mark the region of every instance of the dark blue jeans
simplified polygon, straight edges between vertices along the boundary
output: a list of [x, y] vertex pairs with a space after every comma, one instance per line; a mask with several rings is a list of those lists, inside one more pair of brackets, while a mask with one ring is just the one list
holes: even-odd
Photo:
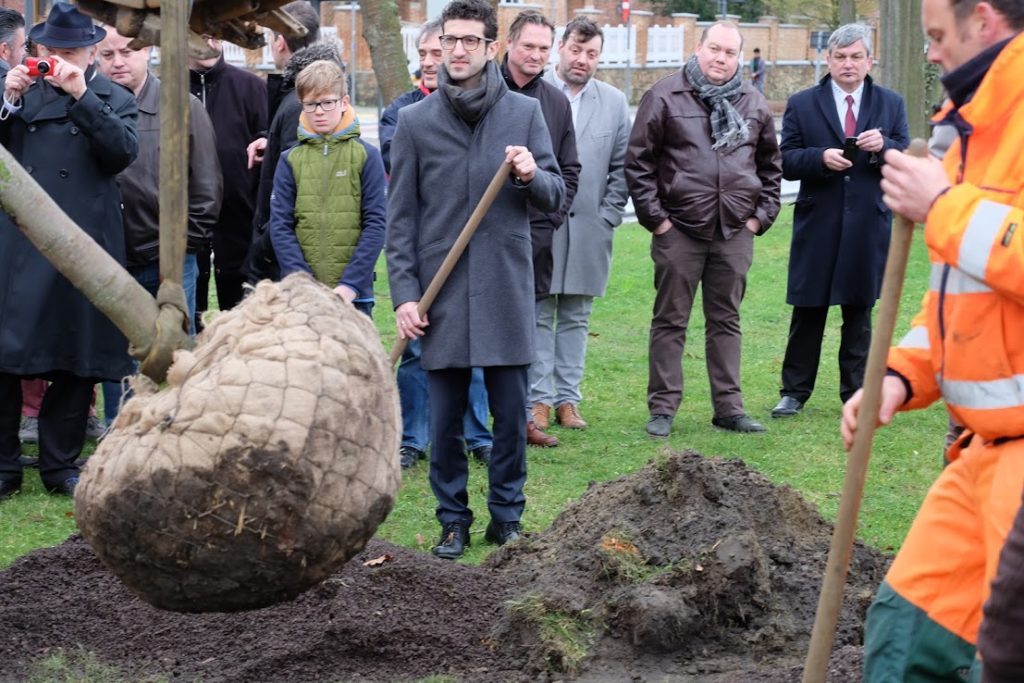
[[[419, 340], [411, 340], [403, 353], [397, 373], [403, 424], [402, 446], [410, 446], [423, 452], [427, 451], [430, 444], [430, 412], [427, 376], [420, 363], [421, 345]], [[488, 398], [481, 368], [474, 368], [468, 390], [468, 405], [463, 417], [463, 437], [467, 449], [472, 450], [482, 446], [492, 446], [493, 439], [488, 427]]]

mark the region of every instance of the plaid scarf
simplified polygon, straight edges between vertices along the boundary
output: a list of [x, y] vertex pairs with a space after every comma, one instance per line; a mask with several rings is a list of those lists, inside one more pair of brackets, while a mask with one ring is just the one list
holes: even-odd
[[742, 85], [739, 68], [729, 81], [719, 87], [710, 83], [701, 71], [694, 54], [685, 64], [684, 71], [687, 79], [711, 110], [712, 135], [715, 141], [711, 149], [716, 150], [721, 147], [738, 146], [748, 139], [750, 132], [745, 120], [736, 110], [730, 101], [739, 95]]

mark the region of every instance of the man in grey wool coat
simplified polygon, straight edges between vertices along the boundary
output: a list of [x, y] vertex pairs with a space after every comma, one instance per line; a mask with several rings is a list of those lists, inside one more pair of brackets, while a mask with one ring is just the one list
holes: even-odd
[[[528, 205], [554, 212], [561, 204], [564, 188], [538, 101], [509, 91], [493, 59], [498, 51], [496, 10], [484, 0], [452, 0], [441, 13], [443, 64], [434, 95], [400, 110], [393, 143], [386, 249], [390, 286], [400, 336], [422, 341], [422, 365], [428, 374], [432, 443], [429, 476], [443, 533], [432, 553], [450, 560], [461, 556], [470, 542], [469, 529], [474, 519], [467, 495], [468, 462], [462, 444], [462, 424], [472, 367], [483, 368], [493, 422], [494, 443], [489, 468], [489, 523], [484, 539], [500, 544], [518, 539], [524, 502], [526, 432], [523, 414], [526, 405], [527, 369], [533, 359], [534, 290]], [[427, 315], [418, 315], [417, 304], [501, 162], [508, 160], [513, 170]]]

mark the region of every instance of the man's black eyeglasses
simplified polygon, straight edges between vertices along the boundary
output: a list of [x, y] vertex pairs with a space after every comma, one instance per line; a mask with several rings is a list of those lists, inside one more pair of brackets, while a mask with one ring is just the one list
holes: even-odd
[[443, 35], [438, 38], [443, 49], [451, 51], [455, 48], [457, 42], [461, 41], [465, 50], [470, 51], [474, 51], [479, 47], [481, 43], [489, 43], [494, 41], [472, 35], [461, 36], [447, 35]]

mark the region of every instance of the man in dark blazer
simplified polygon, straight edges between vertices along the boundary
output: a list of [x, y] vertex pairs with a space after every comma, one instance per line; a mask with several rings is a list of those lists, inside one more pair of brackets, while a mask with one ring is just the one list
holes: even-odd
[[[472, 367], [482, 367], [493, 423], [494, 443], [488, 470], [490, 522], [484, 539], [502, 544], [519, 538], [526, 476], [526, 432], [523, 414], [526, 403], [527, 368], [533, 359], [534, 291], [528, 207], [554, 212], [561, 205], [564, 189], [539, 102], [509, 91], [494, 60], [497, 49], [497, 13], [486, 0], [452, 0], [441, 13], [443, 62], [436, 93], [400, 110], [392, 148], [386, 252], [391, 293], [400, 336], [422, 341], [422, 365], [428, 374], [432, 443], [429, 476], [443, 533], [432, 553], [451, 560], [464, 554], [473, 518], [467, 490], [468, 466], [463, 444], [463, 422]], [[425, 317], [418, 314], [418, 303], [497, 169], [507, 160], [512, 168], [484, 219]]]
[[[542, 306], [549, 297], [553, 270], [553, 236], [568, 214], [576, 193], [581, 168], [577, 153], [572, 111], [569, 101], [554, 86], [542, 79], [554, 41], [555, 27], [543, 14], [534, 10], [527, 10], [519, 14], [508, 29], [507, 50], [501, 70], [509, 90], [534, 98], [540, 102], [558, 164], [565, 186], [565, 193], [561, 207], [555, 213], [531, 209], [530, 215], [534, 278], [538, 318]], [[529, 446], [552, 447], [559, 445], [558, 438], [546, 433], [550, 419], [550, 404], [532, 404], [526, 412], [527, 426], [527, 442]]]
[[[129, 166], [138, 154], [136, 102], [131, 93], [96, 71], [96, 46], [106, 33], [69, 3], [55, 2], [46, 21], [33, 27], [29, 35], [42, 55], [56, 61], [48, 75], [33, 78], [25, 65], [13, 66], [2, 83], [3, 101], [0, 116], [0, 141], [66, 214], [120, 264], [125, 264], [125, 241], [117, 174]], [[52, 493], [72, 495], [80, 473], [75, 461], [82, 452], [93, 386], [100, 379], [117, 379], [133, 372], [125, 336], [51, 265], [5, 215], [0, 215], [0, 368], [0, 500], [17, 491], [22, 483], [18, 433], [22, 401], [21, 378], [32, 377], [50, 380], [39, 411], [39, 469], [43, 485]]]
[[872, 33], [870, 27], [852, 23], [836, 29], [828, 42], [828, 73], [818, 85], [790, 96], [784, 117], [781, 144], [784, 178], [801, 182], [794, 213], [787, 295], [787, 303], [793, 306], [789, 338], [783, 363], [781, 399], [772, 411], [773, 418], [790, 417], [801, 411], [814, 389], [829, 306], [841, 306], [843, 321], [839, 351], [840, 397], [843, 403], [862, 385], [871, 332], [871, 309], [879, 294], [889, 241], [892, 214], [882, 201], [880, 184], [883, 153], [889, 149], [904, 150], [909, 144], [906, 111], [901, 95], [874, 84], [870, 78]]

